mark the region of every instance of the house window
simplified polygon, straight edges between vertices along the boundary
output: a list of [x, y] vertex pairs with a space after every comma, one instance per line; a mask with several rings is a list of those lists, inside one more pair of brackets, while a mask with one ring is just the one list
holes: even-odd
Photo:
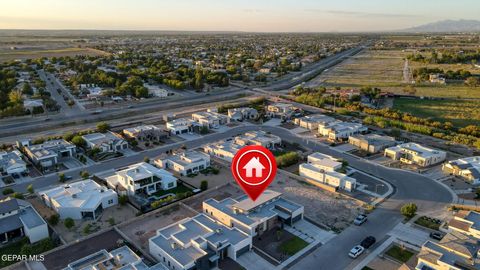
[[167, 186], [169, 187], [167, 188], [172, 188], [174, 185], [174, 183], [172, 182], [170, 184], [169, 182]]
[[111, 200], [108, 200], [108, 204], [113, 204], [113, 199], [109, 199]]

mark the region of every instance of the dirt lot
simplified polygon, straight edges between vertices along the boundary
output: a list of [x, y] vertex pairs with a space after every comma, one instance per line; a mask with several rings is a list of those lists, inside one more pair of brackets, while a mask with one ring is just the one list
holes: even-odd
[[89, 55], [94, 56], [103, 55], [107, 55], [109, 54], [99, 50], [88, 48], [63, 48], [59, 49], [35, 50], [20, 50], [4, 51], [0, 52], [0, 62], [4, 62], [12, 60], [20, 59], [24, 60], [25, 59], [34, 59], [44, 57], [50, 58], [51, 57], [73, 56], [80, 55]]
[[191, 177], [186, 176], [182, 177], [178, 177], [183, 181], [196, 187], [196, 188], [200, 188], [200, 184], [202, 180], [207, 180], [209, 189], [212, 188], [223, 185], [229, 182], [233, 183], [233, 179], [231, 175], [230, 169], [226, 166], [227, 164], [226, 162], [222, 161], [212, 158], [211, 163], [212, 167], [219, 169], [219, 174], [208, 173], [207, 175], [200, 173], [197, 176]]
[[234, 183], [226, 185], [208, 190], [194, 197], [183, 201], [183, 203], [197, 211], [202, 212], [202, 202], [210, 198], [213, 198], [217, 200], [222, 200], [229, 197], [237, 198], [238, 197], [244, 195], [243, 191]]
[[285, 198], [302, 205], [305, 207], [305, 215], [314, 221], [330, 228], [335, 231], [339, 231], [344, 229], [350, 225], [354, 218], [358, 215], [361, 210], [361, 205], [356, 201], [347, 197], [337, 194], [330, 193], [300, 180], [295, 179], [278, 172], [275, 181], [271, 184], [270, 188], [276, 191], [283, 193]]
[[195, 216], [197, 213], [191, 210], [186, 207], [176, 204], [164, 209], [160, 209], [139, 217], [129, 224], [121, 225], [119, 228], [126, 236], [145, 252], [148, 253], [148, 239], [156, 235], [156, 231], [159, 229], [172, 224], [185, 218]]

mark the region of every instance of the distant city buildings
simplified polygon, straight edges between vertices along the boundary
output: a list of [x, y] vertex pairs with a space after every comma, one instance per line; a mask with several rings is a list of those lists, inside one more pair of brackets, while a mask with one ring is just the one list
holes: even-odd
[[100, 217], [104, 209], [117, 205], [118, 201], [117, 193], [114, 191], [98, 184], [92, 180], [88, 179], [82, 181], [66, 184], [46, 190], [38, 192], [39, 195], [46, 205], [56, 211], [62, 219], [68, 218], [77, 219], [91, 219], [95, 220]]
[[446, 158], [446, 152], [425, 147], [415, 143], [406, 143], [385, 149], [385, 156], [390, 158], [394, 160], [399, 160], [404, 163], [409, 164], [414, 164], [423, 167], [425, 167], [443, 162]]
[[480, 183], [480, 156], [476, 156], [474, 157], [461, 158], [459, 159], [450, 161], [444, 164], [442, 168], [445, 173], [459, 176], [463, 178], [471, 183], [475, 185]]
[[205, 169], [210, 166], [210, 156], [206, 154], [200, 152], [194, 151], [188, 151], [184, 152], [178, 153], [165, 157], [161, 157], [154, 160], [155, 164], [161, 168], [170, 169], [176, 172], [182, 176], [184, 176], [197, 173]]
[[340, 189], [342, 189], [351, 192], [356, 188], [356, 179], [350, 177], [345, 174], [340, 172], [343, 166], [342, 162], [330, 156], [319, 153], [314, 153], [308, 156], [308, 162], [299, 165], [299, 175], [311, 180]]
[[25, 236], [29, 239], [30, 243], [34, 243], [49, 237], [48, 225], [30, 203], [23, 200], [12, 198], [7, 198], [0, 201], [0, 244], [3, 244]]
[[103, 133], [95, 133], [87, 134], [82, 136], [86, 143], [88, 148], [92, 149], [96, 148], [100, 149], [102, 153], [113, 152], [118, 152], [124, 150], [128, 148], [128, 143], [119, 135], [110, 131]]
[[162, 169], [157, 168], [149, 163], [142, 162], [140, 163], [134, 164], [119, 170], [113, 175], [106, 178], [107, 185], [111, 188], [115, 190], [120, 194], [135, 195], [144, 195], [148, 196], [158, 191], [171, 189], [177, 187], [177, 178], [170, 173]]

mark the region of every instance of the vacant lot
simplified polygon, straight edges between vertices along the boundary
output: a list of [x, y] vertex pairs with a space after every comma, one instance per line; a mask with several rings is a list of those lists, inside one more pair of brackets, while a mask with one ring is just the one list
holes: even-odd
[[[308, 83], [307, 86], [313, 86], [322, 85], [327, 87], [360, 88], [366, 86], [380, 87], [383, 90], [399, 94], [405, 94], [404, 89], [406, 85], [404, 81], [403, 73], [405, 61], [404, 60], [409, 53], [404, 52], [401, 50], [368, 50], [355, 56], [322, 74]], [[478, 89], [466, 86], [462, 82], [458, 83], [443, 85], [424, 83], [415, 85], [416, 92], [415, 95], [420, 96], [454, 98], [480, 98], [480, 92]], [[469, 70], [474, 74], [478, 74], [479, 70], [471, 67], [471, 65], [432, 65], [428, 64], [429, 69], [436, 67], [446, 70], [455, 70], [462, 69]], [[413, 70], [426, 64], [410, 62], [409, 67]]]
[[356, 201], [345, 196], [328, 192], [321, 189], [306, 182], [292, 178], [280, 172], [270, 186], [270, 189], [283, 193], [285, 198], [304, 206], [305, 211], [305, 215], [317, 223], [321, 224], [335, 231], [340, 231], [349, 226], [353, 220], [359, 213], [361, 209], [361, 205]]
[[394, 108], [404, 112], [408, 112], [416, 116], [423, 117], [429, 117], [436, 121], [445, 122], [449, 121], [450, 122], [457, 126], [464, 126], [474, 124], [478, 124], [480, 121], [480, 101], [476, 100], [425, 100], [403, 99], [395, 99], [394, 104]]
[[86, 55], [93, 56], [106, 55], [107, 53], [102, 51], [88, 48], [64, 48], [62, 49], [57, 49], [35, 50], [20, 50], [4, 51], [0, 51], [0, 62], [3, 62], [20, 59], [22, 60], [29, 59], [34, 59], [44, 57], [50, 58], [53, 57], [74, 56], [79, 55]]
[[142, 216], [136, 219], [132, 222], [121, 226], [119, 228], [126, 236], [145, 252], [148, 253], [148, 240], [155, 235], [157, 230], [172, 224], [186, 218], [195, 216], [197, 213], [183, 206], [176, 204], [165, 209], [161, 209]]

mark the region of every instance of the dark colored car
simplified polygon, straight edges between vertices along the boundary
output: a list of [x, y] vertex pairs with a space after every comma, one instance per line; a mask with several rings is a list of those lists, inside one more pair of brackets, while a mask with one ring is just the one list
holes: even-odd
[[434, 239], [439, 240], [439, 241], [443, 239], [444, 235], [442, 233], [438, 232], [431, 232], [429, 236], [430, 236], [430, 238]]
[[365, 238], [360, 244], [360, 245], [366, 249], [367, 249], [373, 245], [376, 241], [375, 237], [371, 236], [369, 236]]

